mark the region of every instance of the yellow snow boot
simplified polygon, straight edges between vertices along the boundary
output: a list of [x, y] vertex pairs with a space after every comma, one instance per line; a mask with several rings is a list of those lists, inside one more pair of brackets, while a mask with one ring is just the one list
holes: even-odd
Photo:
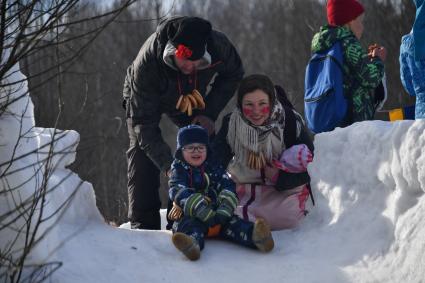
[[175, 232], [172, 237], [172, 241], [176, 248], [182, 252], [187, 258], [193, 261], [198, 260], [200, 257], [200, 248], [197, 242], [194, 238], [190, 236], [180, 232]]
[[252, 239], [254, 243], [259, 250], [263, 252], [267, 252], [271, 251], [274, 247], [274, 241], [272, 237], [271, 231], [269, 226], [265, 220], [261, 218], [258, 218], [255, 222], [253, 230]]

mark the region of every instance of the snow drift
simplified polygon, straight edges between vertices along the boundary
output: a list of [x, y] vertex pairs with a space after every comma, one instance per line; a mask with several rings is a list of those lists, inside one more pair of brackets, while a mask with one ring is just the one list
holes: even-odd
[[[7, 97], [23, 97], [10, 104], [0, 120], [0, 172], [2, 176], [0, 202], [0, 214], [5, 213], [27, 198], [31, 198], [42, 183], [44, 173], [48, 172], [46, 201], [38, 203], [38, 209], [43, 203], [44, 211], [37, 210], [33, 218], [42, 213], [43, 222], [37, 233], [46, 235], [32, 251], [26, 263], [62, 262], [62, 267], [52, 275], [52, 282], [200, 282], [217, 282], [218, 273], [223, 282], [420, 282], [425, 278], [425, 202], [425, 121], [404, 121], [393, 123], [378, 121], [357, 123], [347, 128], [317, 135], [315, 139], [315, 159], [309, 166], [316, 203], [300, 227], [294, 230], [273, 232], [277, 247], [269, 255], [221, 241], [208, 240], [199, 262], [190, 262], [172, 246], [169, 231], [137, 231], [111, 227], [105, 224], [96, 206], [93, 187], [65, 167], [74, 161], [79, 135], [74, 131], [63, 131], [35, 127], [33, 109], [25, 81], [14, 89], [1, 89], [0, 103], [4, 103]], [[22, 218], [7, 229], [1, 230], [0, 247], [3, 251], [16, 235], [16, 228], [24, 222]], [[8, 80], [16, 81], [24, 78], [16, 65]], [[17, 256], [25, 238], [19, 237], [15, 245]], [[11, 192], [3, 193], [7, 188], [17, 188]], [[47, 158], [50, 148], [53, 158]], [[17, 160], [10, 163], [12, 156]]]

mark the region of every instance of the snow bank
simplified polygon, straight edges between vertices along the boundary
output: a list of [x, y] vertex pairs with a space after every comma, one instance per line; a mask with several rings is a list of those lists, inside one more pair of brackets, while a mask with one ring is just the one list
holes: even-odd
[[[425, 212], [424, 208], [425, 202], [424, 194], [425, 186], [425, 120], [419, 121], [402, 121], [394, 123], [378, 121], [358, 123], [346, 129], [338, 129], [332, 133], [317, 135], [315, 140], [316, 152], [315, 160], [309, 168], [313, 186], [320, 192], [317, 210], [309, 222], [322, 223], [318, 230], [324, 232], [316, 235], [316, 241], [324, 243], [322, 251], [316, 249], [317, 253], [331, 258], [348, 273], [351, 282], [421, 282], [425, 277], [424, 263], [425, 241]], [[315, 229], [307, 231], [313, 233]]]
[[[34, 190], [41, 187], [47, 166], [49, 173], [45, 206], [42, 217], [47, 218], [38, 231], [39, 235], [48, 232], [31, 253], [30, 264], [58, 260], [64, 264], [51, 278], [53, 282], [210, 282], [216, 283], [218, 274], [223, 282], [421, 282], [425, 279], [425, 197], [425, 121], [404, 121], [393, 123], [378, 121], [357, 123], [347, 128], [315, 136], [315, 161], [308, 166], [317, 203], [299, 229], [273, 232], [277, 248], [267, 255], [222, 241], [208, 240], [200, 260], [196, 262], [189, 262], [171, 244], [169, 231], [138, 231], [115, 228], [105, 225], [95, 205], [95, 196], [91, 186], [65, 167], [74, 161], [79, 137], [77, 132], [35, 128], [32, 107], [25, 81], [13, 90], [13, 97], [23, 96], [8, 107], [8, 112], [2, 114], [0, 122], [0, 171], [2, 175], [1, 189], [15, 188], [12, 192], [0, 195], [0, 213], [5, 213], [27, 198], [33, 197]], [[4, 249], [16, 235], [15, 229], [1, 230], [0, 248]], [[24, 78], [16, 66], [10, 79], [17, 80]], [[1, 90], [0, 102], [4, 103], [9, 90]], [[21, 220], [14, 222], [12, 229], [24, 224]], [[14, 249], [23, 245], [22, 234]], [[46, 163], [50, 148], [54, 154]], [[6, 161], [19, 156], [11, 165]], [[35, 218], [41, 210], [36, 210]]]
[[33, 249], [26, 263], [31, 264], [41, 264], [55, 260], [54, 253], [64, 242], [67, 236], [61, 232], [61, 223], [72, 223], [76, 228], [87, 221], [102, 223], [102, 218], [96, 207], [94, 192], [91, 184], [81, 181], [77, 175], [65, 167], [75, 160], [76, 149], [79, 139], [79, 134], [74, 131], [64, 131], [53, 129], [35, 128], [34, 107], [29, 96], [26, 78], [19, 70], [16, 64], [5, 76], [3, 83], [10, 83], [11, 85], [0, 90], [0, 104], [7, 106], [5, 112], [1, 113], [0, 126], [0, 172], [1, 176], [0, 191], [0, 215], [9, 217], [2, 218], [2, 226], [6, 223], [12, 223], [6, 228], [1, 230], [0, 248], [3, 252], [11, 247], [10, 255], [16, 259], [20, 257], [26, 241], [26, 232], [30, 231], [30, 236], [37, 228], [36, 241], [41, 240]]

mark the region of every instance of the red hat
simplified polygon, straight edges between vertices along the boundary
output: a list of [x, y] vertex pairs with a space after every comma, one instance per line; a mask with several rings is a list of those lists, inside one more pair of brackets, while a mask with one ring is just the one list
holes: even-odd
[[338, 26], [342, 26], [357, 18], [359, 16], [364, 12], [364, 8], [362, 4], [361, 4], [356, 0], [327, 0], [327, 17], [329, 25]]

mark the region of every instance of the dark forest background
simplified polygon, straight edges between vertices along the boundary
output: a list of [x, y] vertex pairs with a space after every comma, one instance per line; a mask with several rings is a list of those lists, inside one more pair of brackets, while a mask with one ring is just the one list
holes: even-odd
[[[159, 20], [170, 15], [190, 15], [203, 17], [211, 21], [214, 28], [226, 33], [238, 50], [245, 66], [246, 74], [266, 73], [278, 84], [284, 87], [298, 111], [303, 112], [303, 90], [305, 66], [310, 56], [310, 45], [313, 34], [326, 22], [326, 10], [323, 1], [311, 0], [208, 0], [201, 1], [179, 0], [174, 1], [140, 0], [129, 7], [89, 44], [82, 38], [56, 48], [46, 48], [21, 62], [21, 67], [29, 78], [30, 94], [35, 105], [36, 125], [43, 127], [53, 127], [59, 114], [58, 128], [78, 130], [81, 137], [76, 161], [71, 167], [83, 179], [93, 184], [99, 209], [107, 221], [119, 224], [126, 221], [127, 207], [127, 182], [125, 154], [129, 143], [123, 110], [121, 104], [122, 86], [127, 66], [132, 62], [142, 44], [155, 29]], [[389, 109], [411, 104], [415, 101], [405, 93], [400, 82], [398, 57], [401, 36], [410, 31], [414, 18], [415, 8], [411, 0], [362, 1], [366, 8], [365, 31], [361, 41], [365, 47], [375, 42], [386, 47], [388, 51], [386, 69], [389, 97], [384, 108]], [[100, 1], [79, 6], [68, 16], [73, 20], [96, 15], [120, 5], [119, 1], [108, 6]], [[61, 35], [64, 39], [104, 24], [105, 19], [101, 18], [75, 25], [65, 33]], [[163, 119], [162, 128], [165, 139], [174, 147], [177, 129], [167, 119]], [[65, 56], [74, 50], [83, 50], [76, 61], [49, 70], [61, 56]], [[167, 188], [164, 179], [160, 194], [165, 198]], [[59, 88], [56, 80], [50, 79], [58, 72], [61, 79]], [[378, 113], [376, 118], [386, 120], [386, 113]], [[232, 101], [223, 112], [229, 112], [234, 105]], [[30, 74], [40, 74], [35, 77]]]

